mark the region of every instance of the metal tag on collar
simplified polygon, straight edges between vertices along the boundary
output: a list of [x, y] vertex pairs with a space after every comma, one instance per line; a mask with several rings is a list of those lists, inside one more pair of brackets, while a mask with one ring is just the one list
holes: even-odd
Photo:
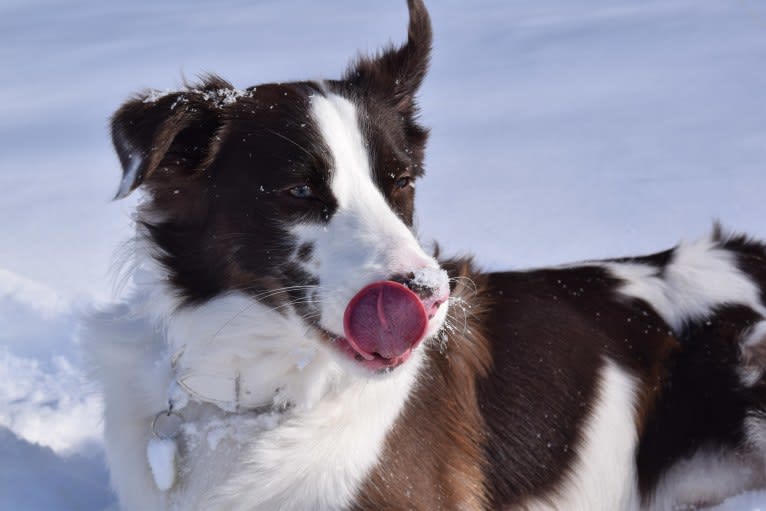
[[152, 435], [147, 446], [147, 458], [155, 483], [160, 491], [168, 491], [175, 485], [177, 470], [177, 459], [178, 451], [175, 439], [179, 435], [184, 419], [179, 413], [173, 411], [172, 401], [167, 410], [158, 413], [154, 418], [151, 425]]

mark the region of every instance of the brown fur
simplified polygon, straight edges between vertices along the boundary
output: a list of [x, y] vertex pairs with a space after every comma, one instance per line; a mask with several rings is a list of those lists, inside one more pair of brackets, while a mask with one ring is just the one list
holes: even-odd
[[427, 361], [418, 385], [387, 439], [382, 459], [360, 492], [354, 510], [411, 510], [434, 511], [442, 509], [485, 509], [487, 504], [484, 477], [485, 466], [481, 464], [484, 426], [477, 399], [476, 380], [486, 374], [491, 364], [488, 342], [482, 332], [486, 311], [483, 304], [486, 282], [483, 276], [472, 269], [469, 260], [444, 262], [454, 284], [445, 338], [428, 346]]

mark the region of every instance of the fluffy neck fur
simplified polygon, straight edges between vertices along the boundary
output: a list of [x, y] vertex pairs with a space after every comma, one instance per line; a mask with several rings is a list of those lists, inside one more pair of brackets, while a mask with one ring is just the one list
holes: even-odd
[[[85, 335], [105, 394], [105, 437], [113, 481], [123, 505], [129, 509], [226, 509], [271, 510], [338, 509], [347, 506], [378, 459], [387, 434], [415, 386], [424, 355], [418, 352], [407, 364], [383, 379], [360, 378], [341, 369], [325, 346], [313, 340], [290, 313], [280, 314], [242, 294], [231, 293], [197, 306], [179, 308], [161, 273], [152, 264], [145, 264], [135, 272], [130, 300], [92, 317]], [[168, 493], [159, 492], [152, 479], [145, 453], [154, 416], [168, 407], [168, 398], [173, 398], [185, 420], [180, 439], [179, 481]], [[272, 403], [276, 412], [259, 418], [248, 409]]]

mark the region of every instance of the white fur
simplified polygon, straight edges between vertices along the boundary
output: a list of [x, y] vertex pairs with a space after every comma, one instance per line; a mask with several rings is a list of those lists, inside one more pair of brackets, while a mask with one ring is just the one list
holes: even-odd
[[[343, 330], [343, 313], [350, 300], [364, 285], [399, 274], [429, 270], [437, 274], [429, 273], [438, 288], [447, 289], [447, 274], [439, 271], [438, 263], [424, 252], [414, 235], [390, 207], [372, 179], [369, 155], [359, 126], [357, 109], [351, 102], [340, 96], [327, 92], [325, 96], [315, 95], [312, 99], [312, 113], [322, 136], [330, 150], [333, 160], [331, 188], [338, 204], [337, 210], [327, 225], [314, 225], [302, 224], [294, 227], [293, 232], [303, 242], [312, 242], [315, 248], [312, 257], [319, 269], [315, 271], [321, 283], [318, 296], [321, 313], [320, 325], [329, 331], [342, 336]], [[445, 312], [441, 311], [430, 323], [429, 334], [433, 334], [442, 324]]]
[[[228, 509], [269, 510], [340, 509], [350, 500], [377, 459], [385, 437], [415, 383], [422, 356], [420, 352], [387, 378], [372, 380], [347, 373], [337, 363], [332, 349], [306, 336], [294, 318], [284, 317], [267, 307], [237, 294], [228, 295], [192, 309], [171, 310], [161, 323], [142, 314], [154, 297], [162, 292], [138, 292], [130, 305], [121, 305], [92, 318], [85, 334], [106, 397], [105, 432], [107, 454], [114, 484], [124, 508], [133, 510], [188, 509]], [[166, 409], [173, 389], [172, 359], [181, 375], [202, 374], [191, 391], [191, 404], [180, 410], [193, 430], [203, 430], [212, 419], [221, 421], [224, 429], [244, 429], [245, 434], [215, 440], [215, 449], [202, 450], [183, 444], [181, 451], [194, 454], [181, 459], [181, 480], [171, 492], [163, 493], [155, 487], [145, 454], [154, 415]], [[257, 423], [255, 415], [247, 424], [249, 406], [293, 404], [269, 428]], [[235, 410], [233, 393], [220, 390], [240, 370], [243, 382], [240, 413], [228, 414], [222, 410]], [[309, 361], [301, 349], [313, 349]]]
[[329, 395], [310, 411], [297, 414], [247, 447], [242, 468], [208, 499], [202, 509], [263, 510], [332, 510], [343, 509], [357, 493], [360, 484], [377, 460], [386, 434], [392, 425], [414, 384], [421, 358], [420, 352], [389, 379], [381, 381], [356, 380]]
[[644, 509], [653, 511], [678, 510], [689, 511], [717, 504], [729, 497], [751, 489], [762, 487], [766, 481], [764, 474], [765, 467], [762, 460], [754, 455], [734, 452], [730, 450], [704, 449], [695, 453], [692, 457], [681, 460], [672, 466], [658, 483], [652, 498]]
[[615, 277], [624, 280], [619, 292], [627, 296], [644, 300], [651, 305], [664, 320], [678, 333], [687, 321], [705, 318], [715, 307], [727, 304], [743, 304], [764, 315], [766, 311], [760, 301], [760, 291], [750, 278], [737, 267], [734, 254], [720, 247], [710, 236], [691, 243], [682, 243], [674, 251], [672, 259], [662, 272], [652, 265], [636, 263], [602, 263]]
[[[166, 356], [165, 346], [160, 337], [158, 328], [145, 319], [138, 305], [122, 304], [90, 317], [83, 332], [84, 346], [92, 361], [104, 396], [104, 441], [112, 484], [124, 509], [148, 511], [166, 509], [167, 496], [156, 489], [146, 458], [146, 450], [151, 434], [151, 421], [157, 412], [167, 408], [167, 390], [172, 380], [171, 372], [160, 363]], [[139, 305], [146, 297], [145, 292], [135, 298]]]
[[600, 381], [592, 413], [587, 419], [583, 432], [583, 441], [581, 445], [571, 447], [577, 449], [576, 461], [563, 482], [553, 493], [526, 503], [525, 508], [529, 511], [617, 511], [637, 510], [638, 502], [637, 482], [635, 470], [635, 452], [638, 440], [635, 419], [635, 402], [638, 383], [635, 378], [608, 359], [600, 370]]
[[178, 383], [198, 400], [214, 403], [228, 411], [235, 411], [236, 407], [252, 408], [271, 403], [274, 398], [278, 404], [291, 403], [302, 408], [311, 408], [326, 390], [326, 387], [341, 376], [341, 371], [332, 361], [333, 355], [329, 346], [309, 335], [308, 328], [294, 312], [287, 310], [280, 313], [241, 294], [231, 293], [214, 299], [200, 306], [180, 309], [166, 320], [166, 340], [175, 362]]

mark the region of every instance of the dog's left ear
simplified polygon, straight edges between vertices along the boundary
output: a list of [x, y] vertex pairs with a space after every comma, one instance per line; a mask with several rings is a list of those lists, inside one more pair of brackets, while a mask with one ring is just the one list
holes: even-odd
[[409, 15], [408, 38], [407, 42], [399, 48], [392, 47], [373, 58], [360, 58], [348, 71], [344, 80], [350, 85], [381, 94], [393, 102], [393, 106], [402, 113], [411, 113], [414, 108], [414, 96], [422, 83], [428, 69], [432, 44], [432, 30], [429, 14], [422, 0], [408, 0]]

